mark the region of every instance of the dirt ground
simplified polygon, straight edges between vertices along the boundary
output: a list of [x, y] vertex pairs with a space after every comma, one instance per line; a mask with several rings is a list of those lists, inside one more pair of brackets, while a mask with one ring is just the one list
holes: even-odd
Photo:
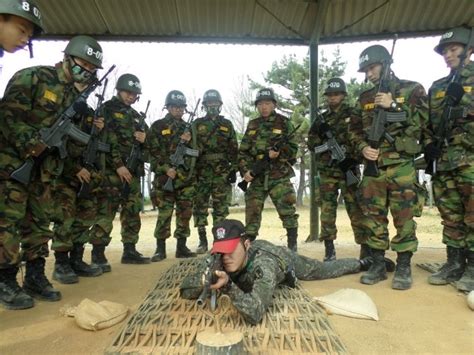
[[[458, 292], [451, 286], [430, 286], [427, 282], [428, 273], [417, 267], [413, 267], [414, 286], [409, 291], [393, 291], [390, 286], [390, 279], [373, 286], [361, 285], [357, 274], [324, 281], [304, 282], [304, 287], [314, 296], [326, 295], [342, 288], [355, 288], [365, 291], [373, 300], [377, 306], [380, 318], [378, 322], [331, 315], [329, 319], [351, 353], [393, 354], [414, 353], [459, 354], [474, 354], [474, 313], [467, 307], [465, 295]], [[167, 245], [168, 259], [162, 262], [145, 265], [120, 265], [121, 247], [118, 225], [116, 221], [111, 245], [107, 250], [107, 255], [112, 266], [112, 272], [96, 278], [81, 278], [79, 283], [74, 285], [53, 284], [62, 292], [63, 298], [60, 302], [49, 303], [38, 301], [33, 309], [18, 311], [7, 311], [0, 307], [0, 354], [101, 354], [111, 342], [124, 323], [98, 332], [85, 331], [77, 327], [73, 319], [62, 316], [60, 310], [68, 305], [76, 305], [86, 297], [96, 301], [107, 300], [122, 303], [134, 310], [140, 305], [148, 291], [153, 287], [158, 276], [177, 261], [174, 257], [175, 240], [170, 240]], [[413, 262], [443, 262], [445, 257], [445, 250], [440, 241], [440, 220], [436, 212], [427, 210], [423, 217], [418, 220], [418, 236], [420, 240], [420, 248], [413, 258]], [[338, 257], [358, 256], [358, 248], [354, 245], [347, 217], [344, 211], [340, 209], [338, 221], [339, 236], [336, 245]], [[300, 212], [300, 237], [299, 252], [304, 255], [322, 259], [324, 252], [323, 244], [317, 243], [302, 243], [309, 232], [309, 210], [303, 208]], [[265, 212], [260, 236], [277, 244], [285, 244], [284, 232], [275, 212], [271, 209]], [[143, 215], [143, 225], [138, 249], [146, 255], [151, 255], [155, 247], [153, 232], [157, 212], [148, 212]], [[193, 250], [197, 245], [197, 234], [194, 229], [188, 244]], [[51, 276], [54, 259], [51, 255], [47, 262], [47, 275]], [[236, 209], [230, 217], [243, 220], [243, 213]], [[89, 246], [86, 260], [90, 260]], [[390, 257], [395, 258], [395, 253], [389, 252]]]

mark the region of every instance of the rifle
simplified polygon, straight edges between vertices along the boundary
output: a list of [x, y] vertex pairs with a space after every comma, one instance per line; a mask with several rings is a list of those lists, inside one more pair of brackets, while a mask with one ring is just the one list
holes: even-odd
[[[250, 175], [254, 178], [261, 175], [270, 169], [271, 161], [269, 155], [269, 151], [272, 150], [277, 152], [281, 150], [282, 145], [287, 143], [296, 133], [299, 128], [300, 128], [301, 124], [294, 128], [292, 132], [286, 136], [282, 135], [276, 140], [273, 143], [273, 144], [269, 150], [265, 152], [265, 154], [263, 158], [254, 162], [250, 171]], [[237, 184], [240, 189], [245, 192], [248, 187], [248, 182], [243, 180]]]
[[[359, 183], [359, 180], [355, 174], [349, 169], [353, 166], [352, 159], [346, 157], [346, 148], [338, 143], [335, 138], [331, 130], [327, 130], [324, 134], [326, 141], [325, 143], [314, 148], [314, 154], [320, 154], [327, 151], [330, 151], [332, 161], [336, 162], [341, 169], [346, 175], [346, 181], [347, 187]], [[321, 124], [326, 123], [322, 114], [318, 108], [317, 113], [318, 120]]]
[[60, 114], [58, 118], [52, 126], [48, 128], [41, 128], [39, 131], [39, 139], [47, 146], [46, 151], [42, 153], [39, 157], [30, 157], [18, 168], [11, 173], [10, 177], [15, 180], [25, 185], [29, 183], [32, 171], [36, 165], [39, 165], [46, 155], [50, 153], [55, 147], [59, 152], [60, 159], [64, 159], [67, 157], [66, 144], [67, 136], [87, 145], [90, 139], [90, 135], [82, 131], [74, 125], [73, 120], [74, 116], [84, 110], [88, 97], [106, 78], [115, 67], [114, 64], [100, 80], [95, 80], [75, 98], [73, 102]]
[[[94, 111], [92, 126], [90, 133], [90, 139], [85, 150], [83, 154], [83, 165], [87, 170], [91, 171], [95, 169], [100, 170], [100, 164], [98, 161], [98, 152], [103, 152], [107, 153], [110, 152], [110, 145], [102, 142], [99, 139], [99, 131], [94, 123], [94, 122], [102, 113], [102, 108], [105, 94], [108, 82], [108, 79], [105, 79], [102, 92], [101, 94], [95, 94], [98, 100], [95, 112]], [[89, 196], [90, 192], [90, 184], [86, 182], [82, 182], [79, 190], [76, 196], [80, 198], [85, 198]]]
[[[402, 122], [406, 121], [406, 112], [390, 112], [380, 107], [376, 107], [374, 110], [375, 115], [368, 132], [368, 142], [371, 148], [378, 149], [384, 137], [390, 144], [393, 144], [395, 140], [386, 130], [387, 123]], [[377, 92], [386, 93], [390, 93], [389, 82], [390, 76], [391, 74], [390, 67], [393, 61], [392, 59], [397, 38], [397, 36], [395, 35], [389, 60], [382, 62], [382, 71], [379, 82], [379, 87]], [[364, 175], [376, 177], [380, 174], [378, 168], [376, 161], [367, 160], [366, 167], [364, 173]]]
[[[131, 151], [129, 156], [126, 161], [126, 165], [127, 169], [131, 172], [136, 172], [138, 168], [139, 162], [143, 161], [142, 143], [141, 143], [135, 139], [133, 143]], [[145, 119], [151, 102], [152, 101], [148, 100], [145, 112], [141, 112], [140, 115], [139, 121], [135, 128], [137, 132], [138, 131], [145, 132]], [[121, 194], [121, 198], [125, 199], [128, 198], [130, 191], [130, 186], [128, 182], [124, 181], [122, 188]]]
[[[182, 166], [185, 171], [189, 170], [189, 167], [185, 164], [184, 159], [185, 156], [198, 157], [199, 155], [199, 151], [195, 149], [190, 148], [186, 146], [187, 141], [180, 139], [175, 151], [170, 157], [171, 167], [175, 169]], [[191, 125], [193, 120], [195, 116], [200, 103], [201, 99], [199, 99], [193, 111], [190, 115], [188, 122], [186, 124], [183, 134], [190, 131]], [[173, 181], [168, 175], [166, 182], [163, 186], [163, 190], [169, 192], [174, 192]]]
[[217, 290], [211, 290], [210, 287], [213, 284], [217, 282], [217, 277], [215, 273], [217, 271], [223, 271], [222, 254], [217, 253], [208, 257], [206, 260], [206, 269], [202, 275], [202, 279], [203, 289], [200, 295], [197, 300], [197, 305], [202, 307], [210, 293], [211, 297], [210, 307], [211, 306], [211, 311], [215, 311], [217, 304]]
[[[441, 151], [444, 144], [448, 145], [449, 136], [452, 130], [452, 126], [455, 119], [459, 117], [459, 108], [457, 111], [455, 108], [461, 100], [465, 92], [463, 87], [460, 83], [460, 73], [465, 65], [465, 61], [467, 56], [467, 52], [473, 39], [473, 29], [471, 28], [468, 42], [459, 56], [460, 61], [459, 66], [455, 69], [450, 82], [446, 90], [445, 97], [445, 102], [440, 123], [434, 135], [434, 144], [438, 151]], [[433, 176], [437, 171], [437, 159], [427, 161], [427, 167], [425, 172]]]

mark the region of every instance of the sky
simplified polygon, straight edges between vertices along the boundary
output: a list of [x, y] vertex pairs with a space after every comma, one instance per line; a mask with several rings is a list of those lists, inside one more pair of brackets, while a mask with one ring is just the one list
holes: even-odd
[[[163, 106], [166, 94], [173, 89], [181, 90], [188, 99], [188, 103], [193, 104], [207, 90], [212, 88], [220, 91], [225, 105], [235, 97], [234, 93], [240, 81], [248, 76], [262, 83], [264, 74], [270, 69], [273, 62], [278, 61], [285, 55], [293, 54], [301, 59], [308, 54], [308, 46], [249, 45], [159, 43], [101, 42], [104, 53], [103, 65], [106, 70], [113, 64], [118, 66], [111, 76], [111, 83], [115, 82], [119, 75], [126, 73], [132, 73], [138, 76], [141, 82], [143, 93], [140, 100], [133, 107], [139, 111], [143, 111], [148, 100], [151, 100], [149, 115], [149, 122], [164, 116]], [[428, 90], [432, 82], [448, 74], [448, 70], [441, 56], [434, 52], [433, 48], [439, 41], [438, 37], [397, 40], [392, 68], [398, 77], [420, 82]], [[0, 60], [2, 71], [0, 78], [0, 91], [2, 95], [9, 79], [17, 70], [34, 65], [52, 65], [62, 59], [67, 42], [53, 41], [34, 41], [34, 58], [30, 59], [26, 50], [12, 54], [6, 53]], [[355, 78], [359, 81], [364, 80], [364, 75], [357, 72], [359, 55], [363, 49], [372, 44], [383, 44], [390, 52], [392, 41], [378, 41], [376, 42], [362, 42], [338, 45], [343, 59], [347, 64], [345, 79]], [[330, 60], [337, 45], [324, 45], [319, 47]], [[113, 88], [108, 87], [109, 98], [113, 94]]]

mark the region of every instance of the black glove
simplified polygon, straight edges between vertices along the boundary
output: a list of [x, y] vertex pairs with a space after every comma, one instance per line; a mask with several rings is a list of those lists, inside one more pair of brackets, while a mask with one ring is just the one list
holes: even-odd
[[338, 165], [343, 172], [346, 172], [356, 165], [357, 165], [357, 161], [351, 158], [345, 158], [345, 159], [338, 163]]
[[321, 139], [325, 139], [326, 137], [326, 133], [330, 131], [330, 126], [325, 122], [321, 122], [318, 126], [318, 135]]
[[235, 170], [232, 170], [228, 173], [227, 178], [227, 182], [232, 184], [236, 182], [237, 179], [236, 172]]
[[440, 158], [441, 156], [441, 149], [439, 149], [434, 143], [430, 143], [428, 144], [427, 144], [424, 150], [424, 155], [425, 161], [429, 162], [430, 161], [434, 161]]

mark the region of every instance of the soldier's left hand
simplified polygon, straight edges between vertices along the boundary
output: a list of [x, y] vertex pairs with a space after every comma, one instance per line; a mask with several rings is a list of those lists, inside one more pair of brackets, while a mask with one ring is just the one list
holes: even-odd
[[82, 184], [83, 183], [90, 183], [91, 175], [89, 171], [87, 169], [83, 168], [76, 174], [76, 176]]
[[94, 119], [93, 123], [100, 132], [104, 127], [105, 126], [104, 119], [103, 117], [97, 117], [99, 118]]
[[212, 289], [219, 289], [225, 286], [229, 282], [229, 278], [228, 274], [224, 271], [216, 270], [215, 273], [218, 279], [217, 279], [216, 283], [213, 284], [209, 287]]
[[391, 93], [384, 93], [380, 92], [376, 94], [374, 104], [385, 109], [390, 108], [391, 103], [394, 101]]
[[269, 151], [269, 157], [270, 159], [274, 159], [278, 157], [280, 153], [279, 151], [275, 151], [271, 149]]
[[143, 144], [145, 141], [146, 137], [146, 133], [144, 132], [139, 131], [135, 131], [134, 134], [134, 138], [139, 142]]

